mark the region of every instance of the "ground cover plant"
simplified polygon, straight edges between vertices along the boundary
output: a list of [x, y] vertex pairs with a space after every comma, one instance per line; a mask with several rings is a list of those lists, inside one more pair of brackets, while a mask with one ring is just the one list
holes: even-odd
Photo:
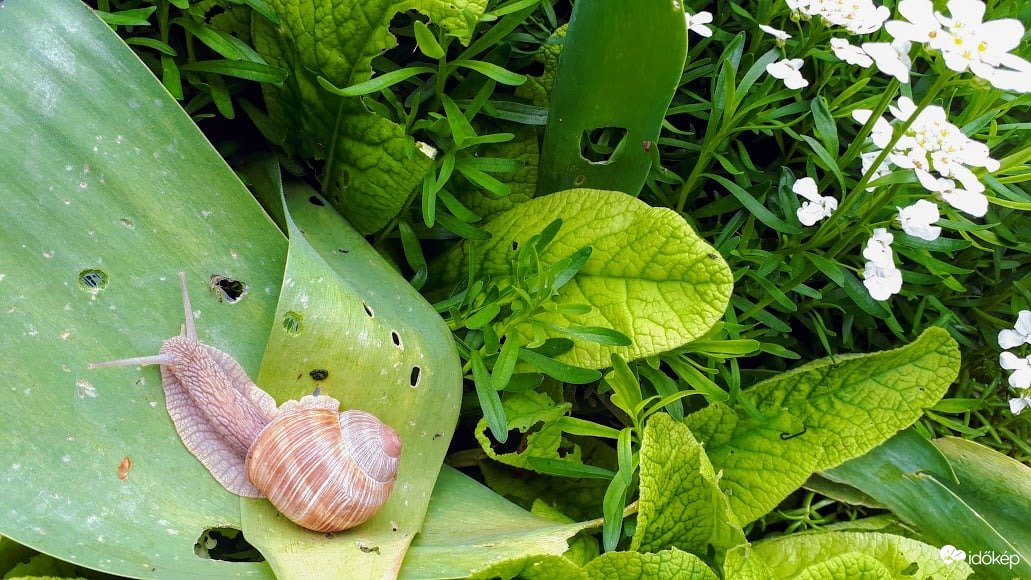
[[[455, 1], [175, 0], [0, 0], [0, 114], [7, 137], [0, 145], [4, 226], [0, 259], [1, 334], [0, 569], [7, 577], [572, 577], [1031, 577], [1031, 247], [1029, 6], [1019, 1], [751, 2], [484, 0]], [[399, 432], [405, 445], [395, 491], [372, 521], [342, 533], [320, 534], [297, 528], [263, 500], [242, 499], [221, 488], [183, 446], [170, 422], [154, 367], [87, 370], [87, 363], [153, 352], [182, 325], [178, 271], [188, 274], [200, 339], [228, 353], [280, 403], [319, 391], [376, 414]]]

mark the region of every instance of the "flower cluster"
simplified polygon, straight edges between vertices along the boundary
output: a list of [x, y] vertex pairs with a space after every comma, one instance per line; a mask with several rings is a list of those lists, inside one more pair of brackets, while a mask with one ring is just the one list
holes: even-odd
[[[906, 131], [891, 148], [885, 164], [875, 170], [874, 177], [889, 171], [891, 166], [913, 170], [924, 188], [938, 196], [952, 207], [976, 217], [984, 217], [988, 207], [988, 201], [984, 193], [985, 187], [970, 168], [984, 168], [990, 172], [999, 170], [1000, 163], [991, 157], [988, 146], [966, 136], [957, 126], [948, 121], [945, 110], [938, 106], [928, 106], [917, 114]], [[884, 118], [877, 118], [871, 132], [871, 139], [878, 150], [863, 155], [864, 173], [869, 170], [869, 166], [892, 141], [893, 124]], [[902, 96], [889, 109], [896, 122], [904, 122], [914, 115], [917, 107], [909, 97]], [[854, 119], [863, 123], [869, 122], [872, 112], [866, 109], [855, 109], [852, 114]]]
[[[1009, 400], [1010, 409], [1013, 414], [1019, 414], [1026, 408], [1031, 408], [1031, 355], [1021, 357], [1007, 350], [1001, 353], [999, 361], [1003, 369], [1012, 371], [1008, 381], [1010, 387], [1019, 395]], [[1014, 328], [1000, 331], [998, 337], [998, 343], [1001, 349], [1013, 349], [1026, 344], [1031, 344], [1031, 310], [1021, 310]]]
[[896, 268], [891, 247], [894, 237], [886, 228], [876, 228], [872, 236], [868, 241], [862, 255], [867, 259], [864, 269], [864, 285], [875, 300], [883, 301], [900, 292], [902, 284], [902, 276], [900, 271]]
[[787, 4], [792, 10], [805, 17], [820, 17], [830, 25], [843, 27], [855, 34], [867, 34], [879, 30], [890, 15], [890, 10], [884, 6], [875, 6], [871, 0], [787, 0]]
[[904, 20], [893, 20], [885, 23], [884, 28], [896, 40], [921, 44], [942, 54], [946, 67], [957, 72], [969, 71], [1000, 89], [1031, 93], [1031, 62], [1009, 53], [1021, 43], [1024, 32], [1024, 26], [1017, 19], [1001, 19], [984, 22], [985, 3], [980, 0], [950, 0], [947, 4], [949, 15], [936, 11], [931, 0], [900, 0], [898, 10]]

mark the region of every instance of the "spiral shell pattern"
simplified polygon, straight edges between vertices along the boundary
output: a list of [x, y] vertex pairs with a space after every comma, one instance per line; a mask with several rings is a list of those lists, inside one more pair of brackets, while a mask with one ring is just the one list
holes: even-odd
[[294, 404], [287, 403], [258, 436], [245, 459], [248, 478], [281, 513], [300, 526], [319, 532], [334, 532], [354, 527], [369, 519], [386, 501], [395, 483], [402, 442], [396, 432], [369, 413], [352, 410], [336, 413], [336, 400], [325, 396], [308, 397]]

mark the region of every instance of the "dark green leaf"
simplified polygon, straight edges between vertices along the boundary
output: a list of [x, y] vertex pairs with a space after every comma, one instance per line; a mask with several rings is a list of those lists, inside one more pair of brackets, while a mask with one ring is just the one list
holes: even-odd
[[559, 362], [551, 358], [521, 347], [519, 351], [519, 359], [531, 365], [541, 372], [557, 380], [573, 384], [586, 384], [601, 379], [601, 373], [596, 370], [578, 367]]
[[419, 74], [436, 73], [435, 69], [427, 67], [409, 67], [386, 73], [366, 81], [343, 88], [336, 87], [322, 76], [318, 76], [318, 82], [323, 88], [331, 93], [341, 96], [348, 97], [360, 96], [377, 92], [409, 79]]
[[497, 391], [494, 387], [487, 369], [478, 351], [474, 350], [469, 353], [476, 393], [487, 424], [494, 438], [501, 443], [507, 442], [508, 430], [504, 408]]
[[205, 72], [219, 74], [264, 83], [282, 83], [289, 75], [288, 70], [270, 65], [247, 61], [214, 60], [193, 62], [185, 64], [181, 67], [183, 71]]

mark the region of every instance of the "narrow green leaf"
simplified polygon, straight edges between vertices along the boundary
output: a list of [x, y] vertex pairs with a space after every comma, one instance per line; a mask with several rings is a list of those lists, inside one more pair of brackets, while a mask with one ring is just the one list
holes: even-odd
[[327, 91], [338, 96], [353, 97], [369, 94], [383, 90], [420, 74], [435, 73], [434, 69], [427, 67], [409, 67], [385, 73], [372, 79], [343, 88], [338, 88], [322, 76], [317, 77], [318, 83]]
[[478, 351], [473, 350], [469, 353], [476, 393], [485, 419], [490, 430], [496, 440], [501, 443], [506, 442], [508, 437], [508, 427], [504, 409], [497, 391], [494, 387], [487, 369]]
[[511, 380], [518, 358], [520, 345], [520, 339], [516, 336], [507, 335], [492, 369], [492, 379], [495, 386], [500, 390], [504, 390]]
[[152, 7], [133, 9], [116, 12], [107, 12], [95, 9], [94, 13], [102, 19], [107, 24], [113, 26], [150, 26], [149, 17], [157, 8], [152, 6]]
[[445, 52], [427, 26], [420, 20], [415, 20], [413, 27], [414, 34], [419, 50], [427, 57], [433, 59], [440, 59], [444, 57]]
[[844, 286], [845, 278], [841, 269], [838, 264], [818, 254], [810, 252], [803, 252], [804, 257], [816, 266], [822, 273], [839, 286]]
[[733, 182], [719, 175], [706, 173], [705, 176], [721, 184], [757, 219], [764, 224], [782, 233], [793, 234], [801, 234], [801, 228], [796, 225], [787, 223], [775, 215], [748, 192]]
[[174, 48], [165, 43], [153, 38], [145, 37], [133, 37], [125, 39], [125, 43], [134, 46], [141, 46], [153, 49], [170, 56], [177, 56], [177, 53]]
[[625, 507], [627, 489], [629, 485], [620, 472], [612, 479], [606, 490], [603, 500], [603, 548], [607, 553], [615, 550], [622, 532], [623, 516], [623, 511]]
[[170, 93], [172, 97], [181, 101], [184, 97], [181, 78], [180, 71], [178, 66], [172, 57], [166, 54], [161, 54], [162, 78], [162, 82], [166, 90]]
[[612, 329], [603, 327], [563, 327], [548, 324], [548, 328], [553, 330], [561, 334], [607, 346], [630, 346], [632, 343], [631, 339], [625, 335]]
[[444, 108], [449, 126], [451, 129], [452, 137], [457, 147], [461, 148], [467, 139], [475, 137], [476, 133], [469, 121], [461, 110], [454, 102], [451, 98], [446, 95], [440, 95], [441, 102]]
[[[263, 0], [229, 0], [236, 4], [241, 4], [249, 6], [273, 24], [278, 25], [279, 21], [278, 17], [273, 9]], [[188, 4], [188, 0], [183, 0], [183, 4]], [[182, 9], [186, 9], [185, 5]]]
[[634, 409], [642, 400], [641, 388], [637, 378], [630, 369], [626, 362], [616, 353], [611, 354], [612, 371], [605, 376], [605, 381], [613, 388], [612, 402], [632, 418], [636, 420]]
[[545, 474], [564, 477], [583, 478], [611, 479], [616, 476], [616, 472], [600, 467], [584, 464], [577, 464], [562, 460], [530, 456], [526, 458], [529, 464], [535, 471]]
[[208, 61], [198, 61], [185, 64], [181, 67], [183, 71], [203, 72], [219, 74], [263, 83], [282, 83], [289, 75], [288, 70], [275, 66], [247, 61], [213, 60]]
[[500, 312], [501, 308], [497, 303], [488, 303], [471, 316], [465, 320], [466, 327], [472, 329], [479, 329], [491, 323], [497, 316]]
[[836, 158], [839, 150], [839, 141], [837, 133], [837, 126], [825, 100], [822, 96], [817, 96], [811, 100], [810, 106], [813, 117], [815, 132], [832, 158]]
[[574, 435], [608, 438], [611, 439], [618, 439], [620, 434], [620, 430], [575, 417], [567, 416], [559, 418], [554, 424], [562, 431]]
[[508, 185], [480, 170], [460, 162], [456, 165], [456, 169], [468, 180], [473, 184], [488, 191], [497, 196], [508, 196], [511, 192], [511, 187]]
[[554, 359], [521, 347], [519, 351], [519, 359], [531, 365], [541, 372], [557, 380], [573, 384], [585, 384], [601, 379], [601, 373], [596, 370], [583, 368], [559, 362]]
[[181, 17], [172, 19], [170, 23], [180, 26], [218, 54], [228, 60], [243, 60], [246, 55], [240, 46], [241, 42], [227, 33], [189, 18]]
[[[644, 364], [638, 366], [638, 371], [640, 375], [646, 379], [660, 396], [668, 398], [680, 392], [680, 388], [672, 378], [662, 371]], [[666, 411], [670, 416], [679, 421], [683, 420], [684, 414], [683, 402], [679, 399], [675, 399], [666, 405]]]
[[521, 74], [514, 73], [498, 65], [484, 61], [472, 60], [457, 60], [449, 63], [449, 66], [467, 68], [480, 73], [502, 84], [513, 86], [517, 86], [523, 84], [526, 80], [526, 76]]
[[415, 273], [411, 283], [416, 289], [420, 289], [424, 284], [428, 275], [428, 270], [427, 265], [420, 242], [411, 226], [407, 221], [402, 220], [398, 222], [398, 227], [406, 260]]
[[456, 234], [466, 239], [473, 240], [487, 240], [492, 236], [487, 232], [470, 225], [445, 212], [441, 212], [436, 215], [437, 219], [443, 227]]

